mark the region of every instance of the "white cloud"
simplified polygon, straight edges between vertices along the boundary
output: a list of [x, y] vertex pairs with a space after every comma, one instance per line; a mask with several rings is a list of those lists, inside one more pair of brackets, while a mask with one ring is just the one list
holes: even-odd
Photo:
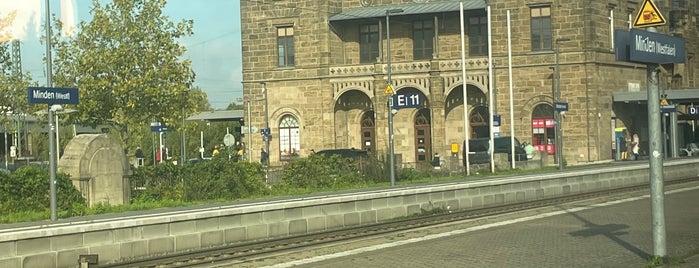
[[76, 5], [75, 0], [61, 0], [60, 4], [61, 18], [60, 18], [63, 24], [62, 27], [62, 34], [65, 36], [73, 36], [75, 29], [75, 22], [77, 18]]
[[39, 33], [42, 7], [41, 9], [41, 0], [26, 0], [22, 1], [12, 0], [0, 0], [0, 16], [5, 17], [14, 12], [16, 12], [16, 16], [9, 30], [9, 33], [12, 39], [24, 39], [27, 35], [28, 31], [28, 27], [32, 26], [36, 27], [35, 31]]

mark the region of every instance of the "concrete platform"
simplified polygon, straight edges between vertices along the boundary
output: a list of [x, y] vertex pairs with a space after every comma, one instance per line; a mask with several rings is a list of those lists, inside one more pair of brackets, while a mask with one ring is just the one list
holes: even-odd
[[[521, 267], [647, 267], [648, 260], [654, 255], [653, 249], [650, 200], [647, 196], [630, 198], [605, 204], [540, 211], [519, 217], [464, 224], [438, 234], [429, 233], [402, 240], [391, 238], [386, 243], [347, 250], [303, 260], [289, 261], [272, 267], [333, 267]], [[699, 186], [695, 183], [688, 188], [672, 190], [665, 195], [666, 241], [666, 252], [674, 262], [666, 267], [699, 267]]]

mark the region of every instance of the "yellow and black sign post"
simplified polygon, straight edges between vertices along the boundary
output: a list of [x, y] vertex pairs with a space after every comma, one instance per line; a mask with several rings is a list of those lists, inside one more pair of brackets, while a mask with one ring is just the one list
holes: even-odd
[[664, 17], [652, 0], [645, 0], [642, 5], [634, 21], [633, 27], [636, 28], [648, 27], [661, 26], [666, 24], [666, 21]]

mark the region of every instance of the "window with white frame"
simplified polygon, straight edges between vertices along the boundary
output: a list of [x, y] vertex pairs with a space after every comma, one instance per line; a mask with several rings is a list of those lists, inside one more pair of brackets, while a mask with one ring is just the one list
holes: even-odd
[[279, 125], [280, 159], [283, 160], [287, 160], [292, 158], [297, 157], [300, 151], [300, 130], [298, 120], [294, 116], [290, 115], [283, 116]]

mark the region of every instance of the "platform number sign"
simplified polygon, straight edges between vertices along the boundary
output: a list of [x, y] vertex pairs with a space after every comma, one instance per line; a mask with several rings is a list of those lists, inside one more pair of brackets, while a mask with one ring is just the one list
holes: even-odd
[[419, 94], [395, 94], [397, 95], [393, 95], [393, 98], [394, 108], [398, 109], [407, 108], [419, 108], [424, 106], [422, 99]]

